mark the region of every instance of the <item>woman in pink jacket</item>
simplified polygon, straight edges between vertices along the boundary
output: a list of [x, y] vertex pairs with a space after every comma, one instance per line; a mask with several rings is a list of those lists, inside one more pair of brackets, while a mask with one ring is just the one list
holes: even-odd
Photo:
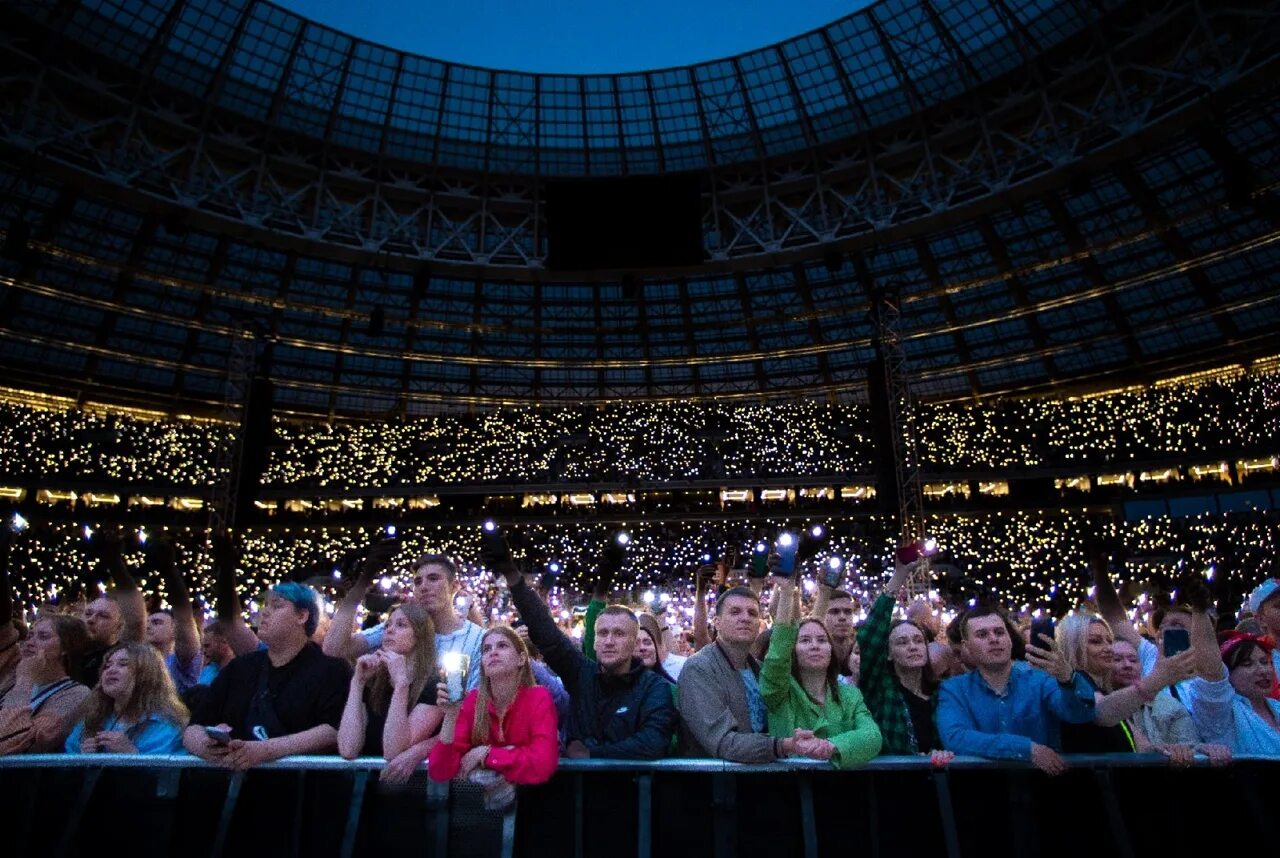
[[486, 787], [486, 807], [499, 810], [514, 798], [514, 784], [540, 784], [549, 780], [557, 767], [559, 747], [556, 710], [549, 691], [535, 684], [525, 643], [510, 627], [497, 625], [487, 631], [481, 642], [481, 681], [478, 688], [468, 693], [460, 706], [449, 698], [448, 682], [439, 683], [438, 702], [445, 714], [439, 741], [430, 752], [428, 774], [433, 780], [442, 781], [463, 776]]

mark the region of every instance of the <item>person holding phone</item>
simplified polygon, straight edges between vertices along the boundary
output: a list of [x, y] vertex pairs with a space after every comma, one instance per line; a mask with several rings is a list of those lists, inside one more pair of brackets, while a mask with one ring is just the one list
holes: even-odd
[[938, 731], [945, 748], [958, 754], [1027, 761], [1049, 775], [1061, 775], [1067, 768], [1059, 753], [1061, 722], [1086, 723], [1095, 718], [1095, 690], [1091, 682], [1073, 670], [1055, 649], [1040, 650], [1038, 669], [1032, 667], [1032, 647], [1027, 647], [1028, 662], [1020, 662], [1013, 659], [1013, 642], [1007, 620], [997, 608], [979, 605], [961, 615], [956, 626], [966, 662], [973, 666], [970, 672], [945, 680], [940, 686], [936, 720]]
[[109, 651], [102, 665], [97, 685], [85, 701], [82, 718], [67, 738], [64, 751], [71, 754], [90, 753], [167, 754], [180, 751], [182, 732], [189, 720], [189, 712], [180, 699], [167, 666], [152, 644], [131, 643], [118, 645]]
[[811, 617], [797, 621], [794, 579], [787, 575], [776, 580], [775, 591], [779, 601], [778, 612], [759, 679], [760, 691], [768, 711], [769, 734], [779, 740], [800, 736], [793, 754], [830, 762], [833, 767], [845, 769], [865, 764], [881, 751], [881, 734], [857, 687], [840, 684], [830, 635], [822, 621]]
[[1215, 639], [1212, 624], [1206, 613], [1198, 611], [1192, 616], [1192, 650], [1197, 656], [1198, 674], [1186, 687], [1188, 708], [1202, 740], [1228, 746], [1232, 753], [1280, 758], [1280, 702], [1269, 697], [1274, 676], [1271, 645], [1265, 639], [1238, 631], [1227, 633], [1220, 642]]
[[[430, 617], [420, 605], [409, 603], [394, 608], [387, 618], [382, 649], [362, 656], [356, 661], [338, 734], [339, 754], [347, 759], [363, 756], [384, 756], [389, 762], [418, 742], [430, 742], [440, 726], [444, 714], [437, 708], [437, 676], [433, 626]], [[424, 757], [431, 747], [427, 744], [419, 750]]]
[[895, 559], [894, 573], [856, 633], [862, 656], [859, 686], [883, 737], [882, 753], [893, 755], [931, 754], [936, 765], [948, 762], [955, 755], [943, 749], [934, 721], [937, 698], [938, 681], [933, 672], [924, 630], [911, 620], [893, 621], [893, 610], [898, 592], [902, 589], [915, 566], [915, 561], [905, 564]]
[[460, 701], [451, 697], [446, 683], [438, 685], [437, 704], [444, 714], [440, 738], [429, 753], [428, 776], [439, 783], [456, 777], [472, 779], [485, 785], [487, 807], [498, 809], [514, 798], [514, 785], [548, 782], [558, 766], [559, 741], [556, 711], [549, 692], [534, 683], [529, 656], [521, 638], [508, 626], [493, 626], [484, 635], [481, 643], [482, 663], [480, 684]]
[[[455, 600], [460, 589], [457, 564], [446, 555], [429, 553], [418, 556], [409, 566], [413, 571], [411, 601], [423, 607], [430, 616], [433, 624], [437, 657], [449, 652], [458, 652], [467, 656], [470, 666], [467, 682], [468, 688], [475, 688], [479, 681], [480, 659], [479, 647], [484, 631], [479, 625], [460, 614]], [[393, 539], [383, 539], [371, 547], [361, 567], [360, 577], [338, 604], [323, 642], [323, 650], [327, 655], [353, 660], [382, 647], [386, 623], [354, 633], [356, 611], [372, 586], [375, 577], [389, 567], [400, 545]]]
[[[1152, 745], [1144, 736], [1135, 733], [1129, 720], [1168, 686], [1191, 677], [1195, 669], [1195, 654], [1185, 651], [1159, 659], [1154, 669], [1146, 676], [1123, 688], [1113, 690], [1112, 681], [1114, 635], [1106, 621], [1099, 616], [1075, 611], [1057, 623], [1055, 646], [1073, 671], [1086, 678], [1094, 689], [1097, 715], [1092, 723], [1064, 724], [1062, 730], [1062, 748], [1067, 753], [1100, 753], [1157, 750], [1169, 756], [1172, 764], [1189, 764], [1192, 754], [1190, 747], [1183, 744], [1166, 747]], [[1035, 664], [1043, 661], [1045, 639], [1028, 643], [1028, 660]]]
[[[183, 733], [183, 743], [188, 751], [212, 763], [243, 770], [287, 756], [333, 752], [335, 748], [350, 672], [346, 662], [326, 656], [311, 640], [320, 617], [319, 597], [311, 587], [293, 581], [274, 585], [265, 596], [259, 612], [258, 636], [266, 648], [235, 658], [218, 675], [192, 714], [192, 722]], [[214, 737], [225, 732], [232, 734], [228, 743]], [[204, 728], [215, 727], [214, 736]]]
[[[1201, 742], [1189, 710], [1171, 694], [1171, 687], [1160, 690], [1152, 701], [1147, 702], [1127, 720], [1139, 750], [1155, 749], [1167, 754], [1174, 765], [1189, 765], [1197, 752], [1205, 754], [1213, 765], [1224, 765], [1231, 761], [1230, 749], [1222, 745]], [[1126, 640], [1119, 638], [1112, 643], [1113, 657], [1111, 675], [1112, 687], [1117, 690], [1128, 688], [1142, 681], [1140, 660], [1136, 648]], [[1177, 654], [1167, 648], [1165, 654]]]
[[578, 642], [567, 636], [557, 625], [546, 603], [529, 587], [506, 553], [487, 546], [482, 555], [486, 565], [505, 579], [514, 606], [527, 626], [529, 638], [542, 654], [548, 666], [561, 678], [570, 698], [570, 715], [565, 728], [567, 757], [578, 758], [657, 759], [667, 754], [677, 718], [668, 680], [646, 668], [635, 656], [636, 639], [640, 632], [639, 621], [630, 609], [618, 604], [606, 607], [597, 615], [593, 627], [593, 658], [583, 652]]

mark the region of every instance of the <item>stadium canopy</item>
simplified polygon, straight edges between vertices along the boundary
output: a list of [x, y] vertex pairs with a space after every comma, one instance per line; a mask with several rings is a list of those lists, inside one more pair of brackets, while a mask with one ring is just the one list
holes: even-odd
[[360, 40], [257, 0], [13, 0], [0, 39], [0, 362], [8, 384], [199, 410], [221, 401], [232, 340], [250, 334], [268, 343], [277, 409], [305, 415], [360, 417], [521, 403], [861, 396], [873, 350], [872, 304], [894, 302], [917, 394], [937, 401], [1097, 388], [1273, 354], [1280, 321], [1277, 183], [1280, 173], [1277, 3], [1128, 0], [884, 0], [814, 31], [724, 60], [633, 74], [571, 76], [476, 68], [405, 53]]

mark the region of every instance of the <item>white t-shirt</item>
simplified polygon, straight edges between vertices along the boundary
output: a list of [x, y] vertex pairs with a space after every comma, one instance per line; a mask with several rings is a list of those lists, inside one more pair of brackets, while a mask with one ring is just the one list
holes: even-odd
[[[467, 691], [478, 687], [480, 679], [481, 661], [481, 644], [485, 630], [469, 620], [463, 620], [463, 626], [450, 634], [435, 634], [436, 657], [438, 662], [443, 653], [458, 652], [469, 656], [469, 665], [467, 681]], [[385, 624], [381, 623], [358, 633], [367, 641], [370, 650], [380, 648], [382, 644]]]
[[674, 679], [678, 680], [681, 671], [688, 657], [678, 655], [670, 652], [667, 657], [662, 663], [663, 669]]

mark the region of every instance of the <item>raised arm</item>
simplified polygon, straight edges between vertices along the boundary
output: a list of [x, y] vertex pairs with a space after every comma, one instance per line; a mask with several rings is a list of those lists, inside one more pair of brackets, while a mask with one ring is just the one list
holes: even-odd
[[1089, 560], [1095, 589], [1095, 598], [1099, 611], [1111, 628], [1116, 638], [1127, 641], [1138, 649], [1142, 640], [1129, 618], [1110, 577], [1105, 555], [1099, 551], [1091, 551]]
[[196, 666], [196, 676], [192, 676], [192, 685], [198, 677], [198, 658], [200, 654], [200, 634], [188, 588], [183, 574], [178, 570], [176, 560], [176, 548], [169, 539], [157, 539], [151, 551], [151, 560], [165, 583], [172, 612], [174, 631], [174, 653], [180, 670], [187, 670], [192, 664]]
[[118, 534], [104, 534], [101, 539], [101, 560], [103, 568], [113, 583], [121, 613], [122, 625], [121, 642], [140, 642], [144, 640], [146, 614], [144, 598], [136, 580], [123, 560], [123, 543]]
[[707, 610], [707, 597], [711, 581], [715, 571], [714, 567], [703, 566], [695, 574], [695, 594], [693, 620], [693, 644], [695, 652], [700, 650], [710, 643]]
[[211, 541], [215, 570], [215, 608], [217, 616], [221, 622], [229, 645], [236, 657], [256, 650], [259, 642], [257, 636], [246, 624], [236, 582], [238, 551], [230, 535], [224, 534], [212, 534]]

